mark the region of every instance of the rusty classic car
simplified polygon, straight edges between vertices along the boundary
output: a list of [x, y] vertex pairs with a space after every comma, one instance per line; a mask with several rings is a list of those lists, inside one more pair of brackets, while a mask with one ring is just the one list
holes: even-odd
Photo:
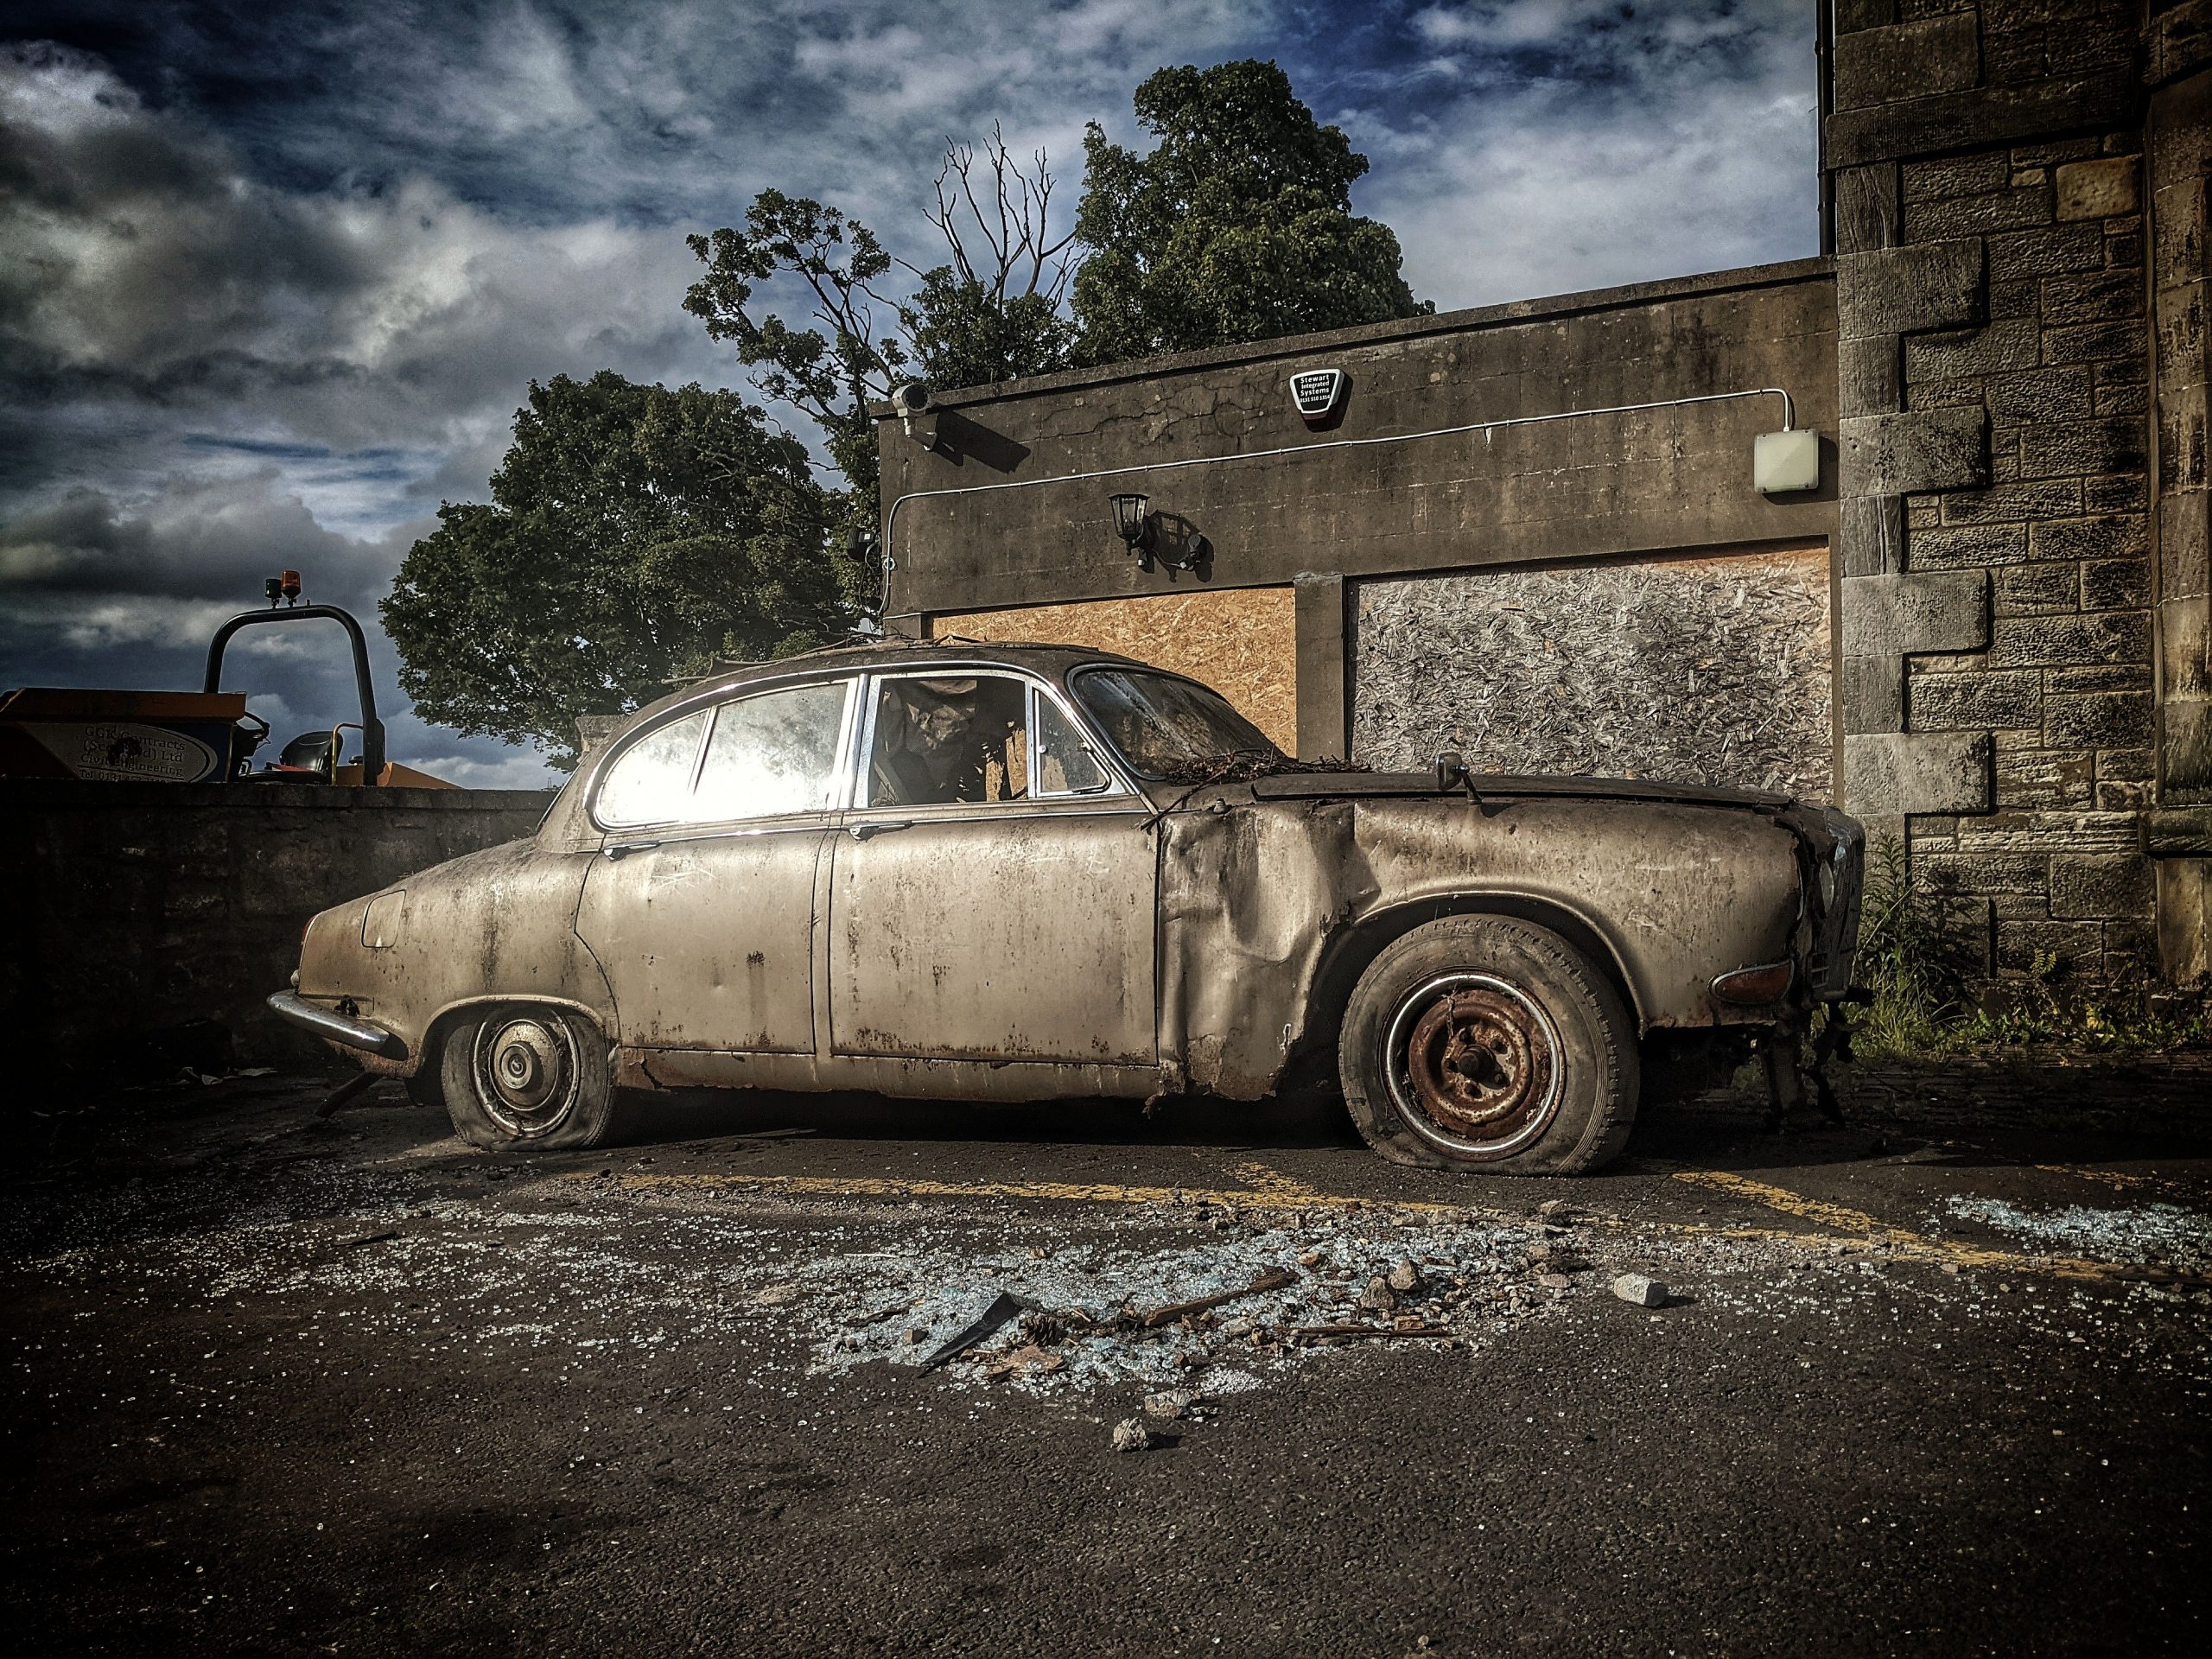
[[1290, 760], [1212, 690], [1128, 658], [1073, 648], [901, 642], [831, 650], [717, 676], [642, 709], [576, 769], [532, 838], [461, 858], [312, 918], [294, 985], [271, 1007], [448, 1110], [458, 1134], [479, 1146], [583, 1148], [608, 1135], [618, 1090], [733, 1086], [988, 1101], [1214, 1095], [1253, 1101], [1333, 1070], [1357, 1129], [1378, 1152], [1405, 1163], [1554, 1174], [1594, 1168], [1624, 1144], [1646, 1063], [1761, 1039], [1792, 1068], [1813, 1012], [1847, 993], [1856, 940], [1864, 836], [1850, 818], [1780, 796], [1638, 781], [1485, 776], [1446, 753], [1430, 773], [1386, 773]]

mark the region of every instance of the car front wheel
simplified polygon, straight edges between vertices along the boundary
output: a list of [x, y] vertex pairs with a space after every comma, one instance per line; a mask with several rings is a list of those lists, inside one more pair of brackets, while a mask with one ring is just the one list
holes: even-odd
[[612, 1132], [613, 1096], [607, 1041], [590, 1021], [568, 1010], [526, 1006], [505, 1006], [473, 1013], [450, 1029], [439, 1059], [445, 1103], [457, 1135], [472, 1145], [490, 1149], [571, 1150], [597, 1147]]
[[1582, 955], [1550, 930], [1509, 917], [1464, 916], [1440, 918], [1415, 928], [1385, 947], [1358, 981], [1344, 1014], [1338, 1062], [1347, 1107], [1364, 1139], [1382, 1155], [1406, 1165], [1522, 1174], [1567, 1174], [1593, 1169], [1619, 1154], [1633, 1122], [1639, 1083], [1634, 1024], [1612, 982]]

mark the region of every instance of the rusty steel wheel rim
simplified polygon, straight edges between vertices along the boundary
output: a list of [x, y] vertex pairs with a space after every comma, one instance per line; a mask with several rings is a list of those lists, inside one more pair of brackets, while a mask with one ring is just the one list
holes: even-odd
[[575, 1104], [581, 1074], [575, 1039], [565, 1021], [524, 1014], [487, 1020], [479, 1030], [473, 1061], [477, 1095], [486, 1115], [505, 1133], [522, 1140], [545, 1134], [564, 1122]]
[[1402, 1121], [1422, 1139], [1465, 1158], [1493, 1159], [1511, 1155], [1541, 1135], [1555, 1115], [1563, 1090], [1563, 1052], [1556, 1026], [1542, 1005], [1518, 986], [1493, 974], [1461, 972], [1433, 978], [1402, 997], [1386, 1031], [1384, 1052], [1389, 1085]]

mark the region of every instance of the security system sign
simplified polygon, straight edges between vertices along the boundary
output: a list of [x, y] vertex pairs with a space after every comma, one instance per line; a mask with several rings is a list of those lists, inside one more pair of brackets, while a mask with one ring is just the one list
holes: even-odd
[[1310, 424], [1325, 421], [1335, 410], [1342, 397], [1344, 381], [1344, 371], [1338, 369], [1302, 371], [1290, 376], [1290, 386], [1296, 410]]

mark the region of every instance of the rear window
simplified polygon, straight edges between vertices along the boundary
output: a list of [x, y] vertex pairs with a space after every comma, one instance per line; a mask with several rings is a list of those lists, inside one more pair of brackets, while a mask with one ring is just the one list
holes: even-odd
[[650, 731], [618, 756], [600, 785], [594, 816], [608, 829], [673, 823], [707, 823], [825, 810], [831, 805], [848, 681], [803, 685], [737, 697]]

